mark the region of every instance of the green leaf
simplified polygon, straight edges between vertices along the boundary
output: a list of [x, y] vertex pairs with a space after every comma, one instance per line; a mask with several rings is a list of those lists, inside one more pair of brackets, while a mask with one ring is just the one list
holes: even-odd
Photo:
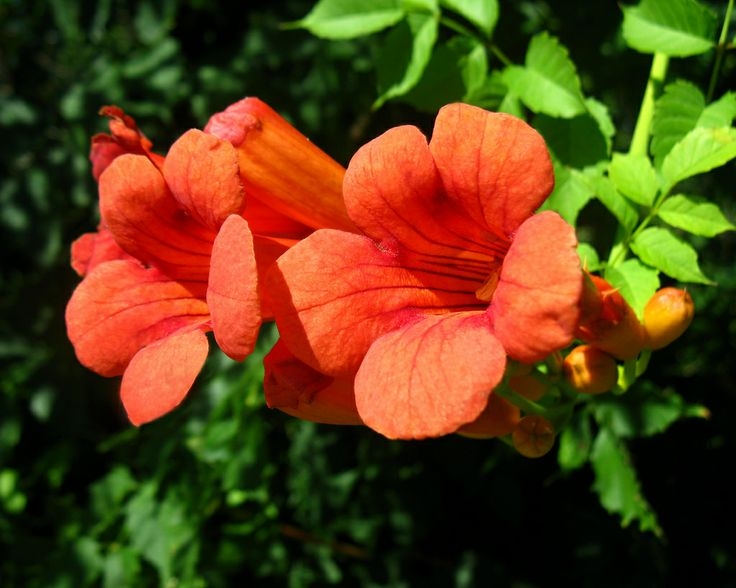
[[593, 488], [598, 495], [602, 506], [610, 513], [620, 515], [622, 526], [627, 526], [633, 521], [638, 521], [640, 531], [651, 531], [660, 536], [662, 532], [657, 520], [656, 514], [643, 496], [640, 485], [627, 448], [612, 432], [605, 428], [600, 430], [593, 444], [591, 459], [595, 477]]
[[498, 108], [498, 112], [501, 112], [513, 115], [523, 120], [526, 120], [526, 114], [524, 110], [519, 97], [510, 91], [505, 95]]
[[398, 23], [405, 15], [400, 0], [320, 0], [308, 14], [301, 20], [288, 26], [305, 28], [318, 37], [329, 39], [348, 39], [371, 34], [379, 31]]
[[524, 66], [510, 66], [504, 72], [504, 79], [512, 92], [521, 98], [525, 105], [533, 111], [557, 117], [570, 118], [585, 112], [586, 108], [575, 66], [569, 57], [567, 49], [555, 38], [544, 32], [534, 37], [529, 44]]
[[631, 245], [632, 250], [643, 261], [647, 264], [657, 268], [671, 277], [682, 282], [692, 282], [713, 285], [712, 281], [703, 274], [698, 264], [696, 251], [688, 244], [678, 238], [665, 228], [652, 227], [646, 229], [636, 236]]
[[629, 231], [632, 230], [638, 221], [639, 215], [636, 208], [618, 192], [609, 178], [605, 177], [588, 178], [592, 185], [596, 196], [600, 201], [618, 220], [624, 229]]
[[440, 0], [440, 4], [444, 7], [462, 16], [484, 33], [487, 38], [490, 38], [497, 21], [499, 12], [497, 0]]
[[430, 59], [433, 47], [437, 39], [438, 27], [438, 19], [434, 16], [416, 13], [410, 15], [389, 33], [382, 48], [377, 60], [377, 71], [379, 86], [381, 94], [372, 107], [377, 109], [388, 100], [405, 94], [418, 83]]
[[699, 127], [692, 130], [680, 141], [675, 145], [665, 158], [662, 164], [662, 174], [666, 184], [666, 191], [679, 182], [689, 177], [700, 174], [721, 166], [736, 157], [736, 129], [728, 127], [724, 128], [703, 128]]
[[557, 212], [571, 225], [575, 226], [578, 214], [593, 197], [594, 192], [578, 171], [555, 165], [555, 189], [542, 206], [542, 210], [552, 210]]
[[611, 149], [613, 137], [616, 131], [613, 121], [606, 105], [593, 98], [586, 98], [585, 103], [589, 113], [597, 122], [600, 133], [604, 137], [606, 144], [606, 151], [608, 155]]
[[598, 254], [594, 247], [587, 243], [579, 242], [577, 248], [578, 255], [580, 259], [581, 265], [586, 271], [592, 272], [596, 271], [602, 267]]
[[699, 127], [727, 127], [731, 125], [736, 115], [736, 93], [728, 92], [718, 100], [705, 107], [696, 124]]
[[614, 153], [609, 170], [609, 176], [618, 190], [627, 197], [638, 204], [646, 206], [652, 205], [659, 188], [659, 181], [655, 171], [647, 155], [626, 154]]
[[613, 286], [617, 288], [636, 313], [638, 317], [642, 318], [645, 305], [660, 286], [658, 271], [644, 265], [638, 259], [629, 259], [614, 267], [609, 267], [606, 272], [605, 277]]
[[624, 39], [631, 48], [644, 53], [663, 53], [667, 55], [681, 57], [696, 55], [707, 51], [714, 46], [714, 34], [716, 23], [716, 17], [710, 10], [694, 0], [643, 0], [639, 5], [631, 7], [622, 7], [624, 14], [623, 31]]
[[650, 150], [654, 158], [656, 167], [660, 168], [663, 159], [676, 143], [682, 139], [688, 132], [695, 128], [705, 108], [705, 99], [701, 91], [691, 83], [680, 80], [665, 87], [663, 95], [657, 100], [652, 124], [652, 138]]
[[696, 197], [683, 195], [676, 195], [666, 199], [658, 211], [658, 216], [664, 221], [670, 225], [697, 235], [708, 237], [712, 237], [723, 232], [736, 229], [734, 225], [727, 219], [717, 205]]
[[559, 440], [558, 457], [558, 463], [563, 470], [571, 471], [582, 467], [587, 461], [590, 453], [592, 442], [592, 437], [590, 419], [587, 411], [580, 410], [575, 413], [560, 435]]

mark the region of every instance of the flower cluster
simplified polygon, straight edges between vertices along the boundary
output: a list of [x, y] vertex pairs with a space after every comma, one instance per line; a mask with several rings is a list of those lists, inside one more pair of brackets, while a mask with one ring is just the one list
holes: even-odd
[[[564, 370], [579, 375], [573, 364], [594, 365], [605, 374], [605, 390], [615, 385], [616, 373], [602, 358], [635, 356], [646, 344], [646, 330], [617, 291], [581, 270], [574, 229], [554, 212], [536, 212], [554, 188], [553, 166], [542, 137], [521, 119], [458, 103], [440, 110], [430, 141], [415, 127], [395, 127], [362, 147], [344, 170], [260, 100], [249, 97], [214, 115], [203, 131], [189, 130], [162, 157], [130, 118], [116, 107], [105, 107], [111, 133], [94, 137], [91, 158], [99, 185], [101, 221], [96, 233], [82, 236], [72, 247], [72, 265], [83, 278], [67, 306], [68, 333], [81, 363], [104, 376], [122, 375], [121, 398], [131, 422], [138, 425], [162, 416], [183, 401], [207, 357], [209, 330], [222, 351], [237, 361], [251, 353], [262, 320], [275, 319], [281, 338], [265, 359], [264, 391], [268, 405], [300, 418], [333, 424], [363, 424], [390, 438], [426, 438], [457, 432], [474, 438], [510, 435], [522, 454], [536, 457], [550, 449], [555, 428], [539, 415], [522, 416], [521, 408], [533, 406], [547, 391], [531, 364], [555, 358], [577, 338], [591, 344], [568, 355]], [[673, 336], [659, 311], [651, 311], [651, 331]], [[600, 378], [577, 385], [581, 392], [602, 392]]]

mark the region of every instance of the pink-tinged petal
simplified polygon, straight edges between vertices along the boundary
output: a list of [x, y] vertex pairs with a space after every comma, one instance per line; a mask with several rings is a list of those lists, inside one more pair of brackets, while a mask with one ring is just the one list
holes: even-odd
[[244, 205], [244, 195], [239, 173], [237, 153], [231, 144], [212, 135], [193, 129], [179, 138], [171, 147], [164, 163], [163, 174], [167, 184], [173, 195], [187, 213], [199, 222], [216, 231], [229, 215], [241, 213]]
[[186, 396], [205, 362], [208, 352], [207, 336], [201, 331], [196, 329], [172, 334], [141, 349], [132, 359], [123, 376], [121, 386], [121, 398], [129, 419], [134, 425], [139, 426], [163, 416], [178, 406]]
[[483, 221], [492, 232], [509, 239], [522, 222], [535, 211], [552, 191], [554, 184], [553, 167], [544, 141], [540, 135], [522, 120], [504, 113], [492, 113], [476, 107], [460, 104], [452, 104], [442, 108], [437, 116], [430, 147], [448, 196], [465, 209], [472, 218]]
[[346, 212], [342, 196], [342, 183], [345, 169], [322, 151], [266, 104], [257, 98], [245, 98], [212, 117], [205, 128], [206, 132], [232, 143], [238, 151], [241, 177], [248, 197], [254, 196], [282, 214], [312, 228], [330, 227], [351, 231], [355, 229]]
[[210, 319], [205, 299], [205, 285], [198, 282], [183, 283], [174, 281], [152, 268], [146, 269], [136, 262], [121, 260], [101, 264], [86, 276], [73, 293], [66, 310], [67, 331], [80, 363], [104, 376], [121, 375], [131, 359], [141, 348], [182, 329], [205, 326]]
[[321, 374], [296, 358], [286, 347], [280, 339], [264, 359], [264, 389], [267, 405], [271, 408], [277, 408], [290, 415], [305, 420], [327, 424], [358, 425], [362, 423], [356, 409], [352, 379], [337, 379]]
[[491, 393], [486, 407], [480, 415], [472, 422], [462, 426], [457, 432], [461, 435], [472, 438], [480, 439], [484, 439], [502, 436], [511, 434], [521, 417], [519, 408], [511, 404], [496, 394]]
[[474, 281], [475, 288], [479, 288], [508, 249], [509, 241], [499, 239], [483, 227], [483, 219], [473, 220], [445, 195], [444, 191], [425, 137], [414, 127], [405, 126], [392, 129], [361, 148], [351, 160], [344, 180], [344, 194], [346, 206], [353, 221], [364, 233], [398, 254], [407, 268], [413, 268], [427, 278], [440, 272], [448, 278], [455, 276], [461, 280]]
[[544, 212], [530, 218], [519, 229], [504, 262], [490, 310], [493, 317], [495, 331], [510, 357], [525, 363], [533, 363], [542, 359], [552, 352], [568, 345], [573, 339], [580, 314], [579, 302], [583, 286], [583, 275], [576, 249], [577, 241], [574, 229], [554, 212]]
[[135, 259], [119, 247], [108, 230], [100, 225], [97, 232], [84, 234], [73, 242], [71, 248], [71, 265], [78, 275], [84, 276], [98, 265], [107, 261], [126, 259], [131, 260]]
[[472, 289], [448, 288], [428, 288], [424, 282], [402, 267], [396, 256], [378, 246], [370, 238], [339, 231], [321, 230], [314, 233], [285, 253], [267, 276], [267, 285], [280, 333], [289, 349], [300, 359], [318, 371], [335, 377], [347, 377], [355, 373], [365, 353], [376, 338], [399, 327], [419, 320], [423, 315], [459, 310], [486, 309], [486, 305], [479, 303]]
[[355, 378], [355, 392], [358, 411], [366, 425], [389, 438], [414, 439], [438, 436], [454, 432], [460, 427], [476, 419], [486, 407], [490, 392], [502, 379], [506, 360], [503, 348], [494, 336], [487, 316], [482, 313], [455, 313], [447, 315], [426, 317], [419, 322], [389, 333], [376, 340], [370, 348]]
[[211, 247], [216, 233], [191, 219], [180, 207], [169, 191], [160, 172], [147, 158], [131, 155], [123, 155], [115, 160], [100, 178], [100, 206], [102, 218], [118, 244], [127, 252], [145, 263], [155, 266], [174, 278], [206, 280], [209, 269]]
[[235, 360], [241, 360], [251, 353], [257, 338], [261, 320], [257, 272], [252, 236], [247, 223], [242, 217], [232, 215], [225, 220], [214, 242], [207, 292], [207, 302], [212, 319], [212, 324], [215, 338], [222, 351]]

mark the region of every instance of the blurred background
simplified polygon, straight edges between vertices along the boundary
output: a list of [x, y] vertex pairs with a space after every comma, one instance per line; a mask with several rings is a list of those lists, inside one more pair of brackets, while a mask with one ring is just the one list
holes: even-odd
[[[139, 430], [128, 425], [117, 395], [118, 379], [102, 379], [79, 365], [65, 336], [64, 307], [78, 279], [68, 264], [71, 240], [97, 226], [96, 189], [87, 157], [91, 135], [107, 130], [97, 112], [102, 105], [117, 104], [132, 116], [161, 153], [187, 128], [202, 127], [210, 115], [246, 95], [261, 97], [343, 165], [360, 145], [395, 124], [417, 124], [429, 133], [434, 116], [395, 100], [372, 112], [376, 91], [375, 58], [382, 36], [332, 43], [280, 25], [302, 18], [313, 7], [311, 0], [218, 4], [199, 0], [0, 1], [0, 224], [2, 263], [0, 278], [0, 583], [1, 587], [164, 586], [168, 587], [271, 586], [518, 586], [736, 586], [734, 491], [725, 478], [734, 467], [736, 398], [733, 367], [736, 303], [733, 232], [712, 240], [701, 253], [703, 268], [720, 286], [691, 288], [698, 309], [694, 325], [675, 345], [654, 355], [649, 374], [653, 388], [674, 388], [690, 402], [708, 406], [711, 418], [682, 420], [660, 435], [629, 440], [643, 494], [658, 515], [663, 537], [622, 524], [599, 505], [589, 467], [561, 474], [554, 452], [539, 460], [525, 460], [499, 442], [450, 437], [422, 442], [391, 442], [364, 428], [337, 428], [296, 421], [263, 405], [260, 358], [276, 338], [271, 326], [264, 327], [259, 352], [240, 365], [215, 352], [181, 409]], [[521, 62], [530, 36], [545, 29], [562, 40], [579, 69], [585, 92], [608, 105], [625, 145], [633, 127], [651, 59], [626, 48], [620, 37], [621, 12], [614, 2], [563, 3], [526, 0], [504, 3], [494, 40], [513, 61]], [[702, 179], [700, 190], [719, 202], [731, 220], [736, 219], [734, 165]], [[707, 88], [713, 55], [673, 62], [669, 78], [685, 77]], [[726, 60], [717, 95], [734, 86], [736, 67], [732, 54]], [[598, 219], [594, 209], [586, 221], [594, 232]], [[724, 2], [711, 4], [722, 15]]]

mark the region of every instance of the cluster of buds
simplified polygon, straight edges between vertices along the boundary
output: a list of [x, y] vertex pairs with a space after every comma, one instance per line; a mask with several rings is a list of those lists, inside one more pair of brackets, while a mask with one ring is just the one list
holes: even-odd
[[669, 287], [658, 290], [647, 303], [642, 322], [617, 289], [600, 277], [586, 273], [584, 293], [581, 304], [581, 319], [576, 337], [587, 343], [573, 349], [564, 361], [563, 371], [568, 384], [580, 394], [599, 394], [610, 390], [617, 384], [618, 372], [616, 360], [633, 360], [644, 350], [662, 349], [683, 334], [693, 319], [694, 307], [692, 299], [687, 291]]

